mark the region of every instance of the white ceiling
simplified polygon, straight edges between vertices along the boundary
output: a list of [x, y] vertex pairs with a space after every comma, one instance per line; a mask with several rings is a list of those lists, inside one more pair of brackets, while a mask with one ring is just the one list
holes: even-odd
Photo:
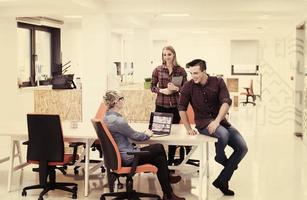
[[[307, 0], [0, 0], [0, 16], [46, 16], [50, 17], [54, 16], [62, 19], [66, 16], [72, 16], [89, 14], [106, 13], [110, 20], [112, 27], [121, 30], [127, 30], [137, 28], [148, 28], [154, 31], [159, 32], [166, 30], [191, 31], [197, 33], [203, 33], [219, 31], [226, 31], [251, 32], [255, 31], [266, 32], [279, 31], [286, 27], [293, 26], [304, 21], [307, 8]], [[164, 16], [167, 14], [181, 14], [189, 16]]]

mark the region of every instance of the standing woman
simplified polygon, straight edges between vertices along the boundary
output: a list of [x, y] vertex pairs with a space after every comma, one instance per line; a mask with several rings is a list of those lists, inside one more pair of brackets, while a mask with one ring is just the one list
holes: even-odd
[[[179, 99], [179, 91], [181, 87], [187, 80], [187, 75], [186, 71], [182, 67], [178, 65], [176, 56], [176, 52], [172, 46], [167, 46], [162, 49], [162, 65], [156, 67], [152, 74], [151, 91], [158, 94], [155, 102], [156, 106], [155, 110], [156, 112], [173, 113], [173, 124], [179, 124], [180, 118], [179, 112], [177, 107]], [[170, 145], [168, 151], [168, 164], [171, 165], [174, 163], [174, 158], [176, 149], [176, 145]], [[172, 77], [180, 77], [176, 79], [182, 82], [176, 85], [172, 81]]]

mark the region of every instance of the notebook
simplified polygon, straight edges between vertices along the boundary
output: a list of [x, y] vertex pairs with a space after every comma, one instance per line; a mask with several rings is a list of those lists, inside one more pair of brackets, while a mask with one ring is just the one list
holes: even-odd
[[184, 76], [173, 76], [171, 80], [171, 81], [175, 86], [180, 87], [182, 85], [183, 77]]
[[151, 112], [149, 124], [149, 128], [154, 134], [159, 135], [169, 135], [171, 131], [171, 127], [172, 123], [173, 115], [172, 113], [171, 113]]

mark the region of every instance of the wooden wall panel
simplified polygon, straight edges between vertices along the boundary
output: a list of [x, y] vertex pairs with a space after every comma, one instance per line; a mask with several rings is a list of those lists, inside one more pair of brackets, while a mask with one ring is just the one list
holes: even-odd
[[61, 120], [78, 121], [82, 121], [82, 94], [81, 90], [74, 89], [72, 90], [34, 90], [34, 112], [44, 114], [60, 114]]

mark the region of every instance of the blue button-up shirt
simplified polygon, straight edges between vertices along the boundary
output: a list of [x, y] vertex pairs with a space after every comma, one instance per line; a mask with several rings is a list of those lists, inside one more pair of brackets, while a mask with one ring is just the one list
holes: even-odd
[[104, 121], [107, 125], [115, 141], [118, 146], [121, 156], [123, 164], [127, 166], [131, 164], [133, 160], [134, 155], [127, 155], [127, 152], [140, 151], [137, 147], [132, 144], [129, 139], [132, 139], [138, 141], [144, 141], [149, 139], [149, 137], [142, 132], [135, 131], [135, 130], [131, 128], [127, 122], [119, 113], [112, 111], [107, 111], [104, 117]]

